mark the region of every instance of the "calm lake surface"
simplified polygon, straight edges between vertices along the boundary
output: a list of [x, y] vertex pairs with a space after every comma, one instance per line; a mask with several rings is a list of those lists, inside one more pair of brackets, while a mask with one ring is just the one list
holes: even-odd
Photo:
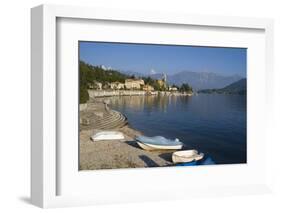
[[185, 143], [187, 148], [193, 148], [210, 156], [217, 164], [246, 163], [246, 96], [240, 95], [200, 94], [199, 95], [190, 97], [184, 96], [135, 96], [111, 97], [111, 108], [121, 112], [127, 117], [131, 127], [142, 132], [148, 136], [153, 136], [160, 135], [171, 139], [178, 138]]

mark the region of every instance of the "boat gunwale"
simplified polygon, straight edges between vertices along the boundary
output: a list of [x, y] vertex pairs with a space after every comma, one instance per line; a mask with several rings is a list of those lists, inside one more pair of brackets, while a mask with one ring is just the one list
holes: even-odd
[[147, 142], [143, 142], [136, 139], [136, 143], [137, 142], [144, 144], [152, 145], [157, 146], [182, 146], [185, 144], [181, 143], [183, 144], [168, 144], [170, 145], [166, 144], [155, 144]]
[[[164, 137], [162, 137], [166, 139], [166, 141], [171, 141], [174, 143], [172, 144], [164, 144], [158, 143], [144, 142], [139, 140], [138, 137], [135, 137], [135, 139], [136, 141], [144, 144], [148, 144], [160, 146], [184, 146], [184, 143], [183, 142], [170, 139], [168, 139]], [[142, 137], [152, 138], [154, 137], [143, 136]], [[157, 137], [156, 135], [155, 137]]]

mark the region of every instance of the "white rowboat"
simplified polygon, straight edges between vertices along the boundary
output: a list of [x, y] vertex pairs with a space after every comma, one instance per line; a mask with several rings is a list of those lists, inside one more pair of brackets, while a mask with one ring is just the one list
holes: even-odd
[[137, 142], [140, 147], [145, 150], [175, 150], [182, 149], [183, 145], [183, 143], [178, 140], [179, 139], [171, 140], [161, 136], [150, 137], [144, 136], [137, 136], [136, 139]]
[[175, 150], [182, 149], [182, 146], [184, 145], [157, 145], [145, 143], [137, 142], [138, 144], [142, 149], [150, 151], [155, 150]]
[[99, 132], [91, 136], [91, 139], [94, 141], [113, 140], [123, 140], [124, 138], [124, 136], [122, 132], [116, 131], [102, 131], [100, 132]]
[[194, 161], [197, 161], [203, 159], [204, 155], [205, 154], [201, 153], [199, 154], [197, 150], [185, 150], [183, 151], [178, 151], [173, 153], [172, 155], [172, 159], [173, 163], [186, 163]]

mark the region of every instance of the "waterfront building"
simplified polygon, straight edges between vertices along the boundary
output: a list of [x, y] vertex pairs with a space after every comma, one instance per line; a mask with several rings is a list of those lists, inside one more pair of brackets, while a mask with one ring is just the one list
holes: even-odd
[[164, 86], [166, 85], [164, 80], [160, 79], [158, 80], [157, 81], [158, 85], [162, 88], [162, 87], [166, 87]]
[[102, 83], [98, 82], [95, 82], [95, 88], [98, 90], [102, 90]]
[[153, 87], [149, 85], [144, 85], [143, 88], [143, 90], [149, 92], [150, 91], [154, 91], [154, 87]]
[[178, 88], [176, 87], [169, 87], [169, 91], [178, 91]]
[[125, 88], [128, 89], [141, 89], [141, 86], [144, 86], [144, 81], [141, 79], [126, 79], [125, 82]]
[[168, 87], [167, 82], [167, 76], [164, 72], [163, 74], [163, 78], [162, 79], [158, 79], [157, 81], [157, 85], [158, 84], [160, 88], [165, 89]]
[[110, 88], [113, 89], [118, 89], [116, 90], [124, 89], [125, 88], [125, 84], [123, 83], [117, 82], [113, 82], [111, 83], [110, 84]]
[[102, 83], [95, 81], [92, 83], [88, 83], [88, 88], [91, 89], [102, 90]]
[[94, 84], [90, 83], [87, 83], [88, 88], [90, 89], [94, 89]]

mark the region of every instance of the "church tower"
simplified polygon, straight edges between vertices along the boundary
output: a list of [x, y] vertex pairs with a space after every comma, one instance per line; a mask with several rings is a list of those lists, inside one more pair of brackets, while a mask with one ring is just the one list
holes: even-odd
[[167, 76], [164, 72], [163, 76], [163, 80], [166, 84], [167, 80]]

